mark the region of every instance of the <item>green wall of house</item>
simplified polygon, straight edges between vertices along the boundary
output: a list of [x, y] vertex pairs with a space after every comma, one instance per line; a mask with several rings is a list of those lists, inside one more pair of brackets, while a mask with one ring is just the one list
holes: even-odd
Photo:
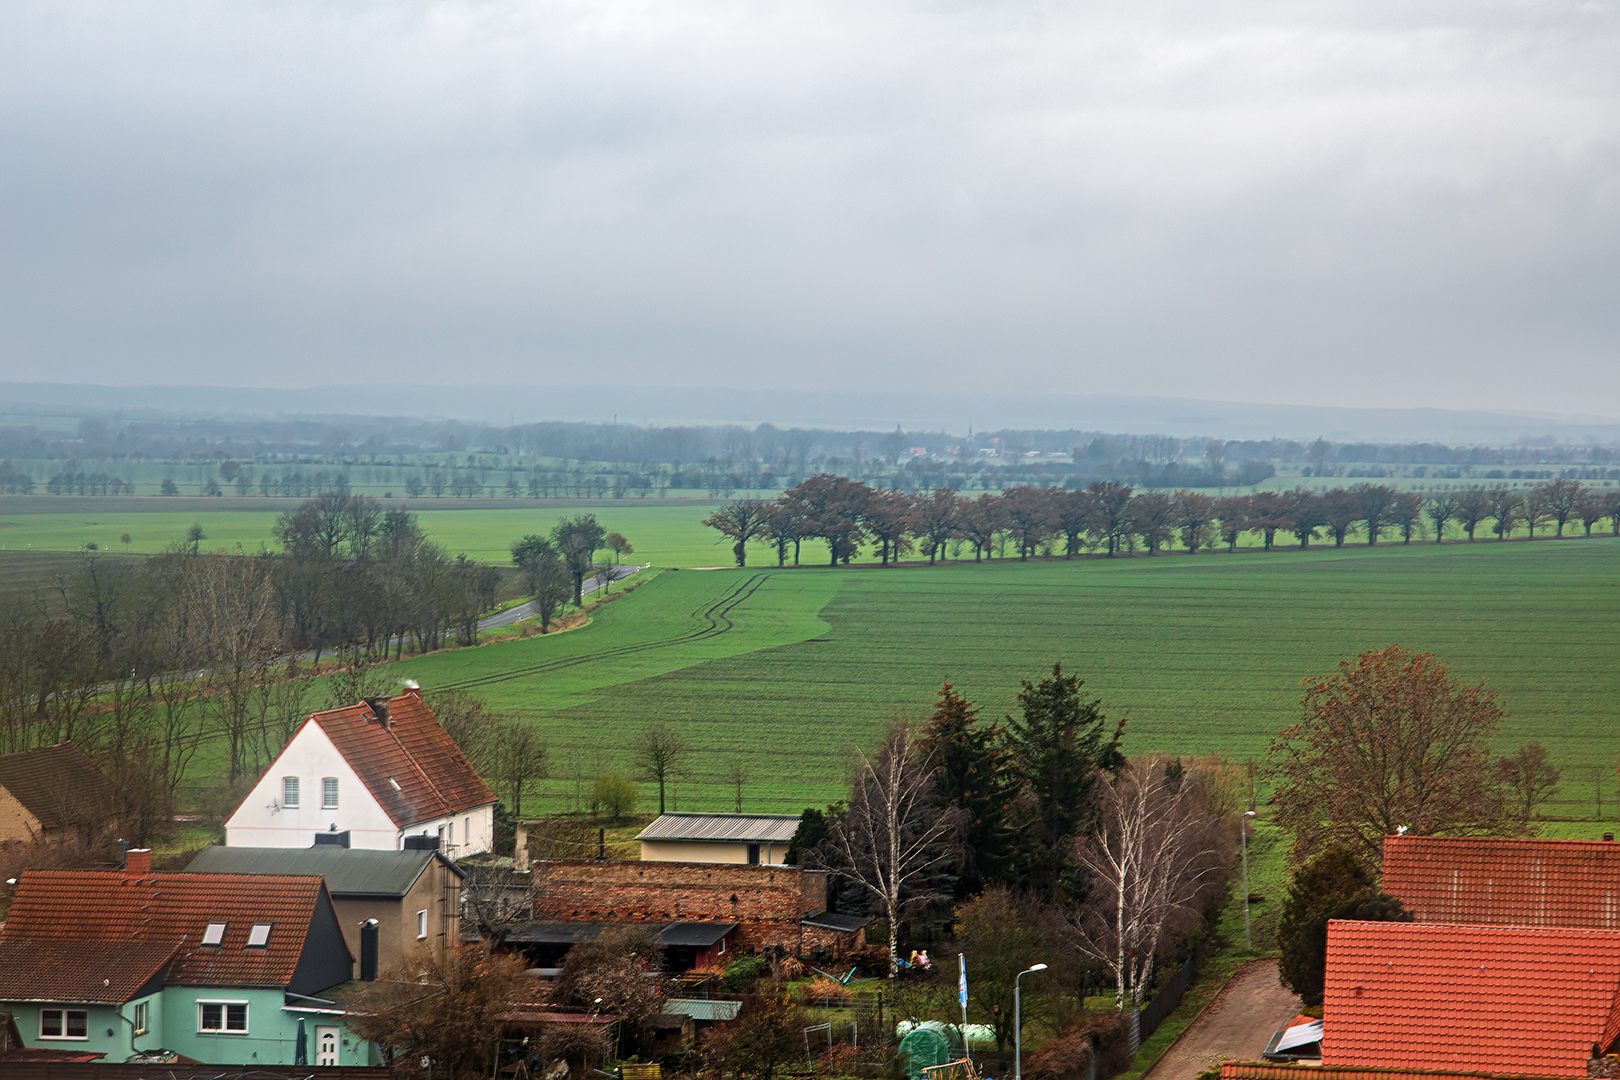
[[[11, 1011], [25, 1046], [104, 1053], [106, 1062], [124, 1062], [132, 1053], [131, 1031], [137, 1003], [146, 1002], [148, 1033], [132, 1038], [135, 1051], [167, 1049], [206, 1064], [251, 1065], [294, 1064], [299, 1016], [305, 1018], [308, 1064], [317, 1062], [317, 1027], [337, 1027], [341, 1065], [375, 1064], [374, 1048], [350, 1035], [343, 1017], [286, 1009], [281, 989], [253, 990], [170, 986], [160, 992], [119, 1006], [40, 1003], [0, 1003], [0, 1011]], [[247, 1003], [247, 1032], [199, 1032], [200, 1002]], [[85, 1039], [40, 1038], [40, 1010], [56, 1008], [82, 1010], [87, 1013], [87, 1033]]]

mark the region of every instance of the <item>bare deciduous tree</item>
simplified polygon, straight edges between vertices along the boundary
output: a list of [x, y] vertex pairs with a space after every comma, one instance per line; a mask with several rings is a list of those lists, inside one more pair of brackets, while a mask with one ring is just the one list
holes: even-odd
[[1196, 921], [1203, 892], [1217, 884], [1224, 868], [1218, 826], [1195, 775], [1151, 759], [1130, 764], [1115, 774], [1100, 773], [1096, 787], [1103, 814], [1095, 832], [1077, 844], [1076, 858], [1090, 872], [1093, 886], [1086, 904], [1073, 916], [1073, 941], [1081, 952], [1103, 964], [1116, 978], [1116, 1010], [1129, 1002], [1139, 1008], [1151, 983], [1156, 957], [1168, 936]]
[[660, 722], [647, 728], [637, 737], [633, 750], [633, 765], [638, 778], [659, 784], [659, 815], [665, 813], [665, 795], [666, 783], [673, 779], [690, 747], [679, 734]]
[[533, 727], [519, 720], [509, 720], [495, 725], [491, 731], [486, 758], [489, 768], [489, 775], [498, 793], [506, 797], [511, 814], [515, 817], [521, 816], [523, 795], [532, 783], [548, 777], [547, 748]]
[[931, 797], [935, 774], [930, 756], [921, 746], [904, 719], [893, 722], [875, 758], [859, 758], [848, 809], [835, 818], [821, 857], [831, 871], [873, 893], [883, 906], [889, 929], [889, 975], [892, 980], [898, 971], [900, 916], [907, 910], [942, 898], [944, 893], [928, 886], [929, 872], [950, 859], [963, 814], [956, 807], [942, 811]]

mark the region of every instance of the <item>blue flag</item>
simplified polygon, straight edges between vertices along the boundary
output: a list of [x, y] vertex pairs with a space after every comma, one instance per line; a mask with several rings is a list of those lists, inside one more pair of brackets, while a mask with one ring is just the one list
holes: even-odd
[[962, 1008], [966, 1008], [968, 995], [967, 984], [967, 980], [965, 968], [965, 955], [959, 952], [959, 965], [960, 969], [959, 978], [959, 1003]]

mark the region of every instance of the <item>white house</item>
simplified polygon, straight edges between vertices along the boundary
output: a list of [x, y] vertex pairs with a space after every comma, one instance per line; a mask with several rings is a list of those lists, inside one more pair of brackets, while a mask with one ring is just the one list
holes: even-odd
[[495, 796], [441, 726], [414, 687], [395, 699], [370, 698], [351, 706], [311, 714], [225, 822], [227, 846], [308, 848], [316, 833], [348, 832], [351, 848], [402, 850], [407, 836], [437, 836], [440, 851], [455, 859], [492, 849]]

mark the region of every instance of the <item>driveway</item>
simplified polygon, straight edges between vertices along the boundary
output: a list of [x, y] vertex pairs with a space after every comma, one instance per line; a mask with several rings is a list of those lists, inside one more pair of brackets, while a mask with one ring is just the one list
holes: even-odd
[[1195, 1080], [1198, 1074], [1216, 1067], [1223, 1059], [1258, 1060], [1274, 1032], [1297, 1014], [1302, 1006], [1297, 994], [1279, 984], [1276, 959], [1256, 960], [1240, 968], [1214, 1001], [1147, 1074], [1154, 1080]]

